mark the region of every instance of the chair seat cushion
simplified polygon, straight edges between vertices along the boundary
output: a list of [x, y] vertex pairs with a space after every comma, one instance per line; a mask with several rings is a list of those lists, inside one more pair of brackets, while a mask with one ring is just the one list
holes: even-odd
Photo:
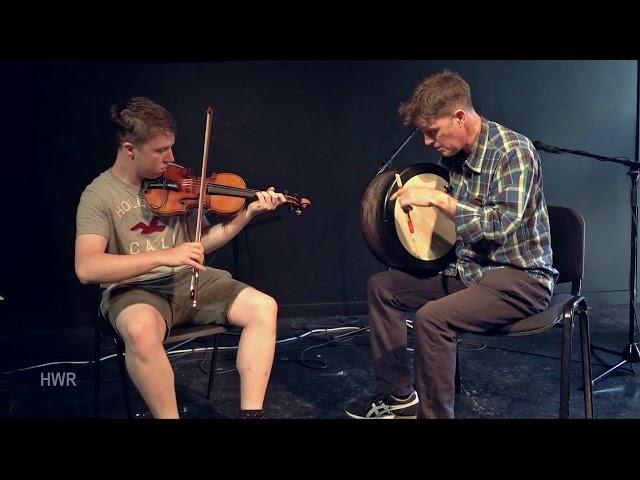
[[164, 343], [172, 343], [195, 338], [227, 332], [229, 328], [225, 326], [216, 324], [207, 324], [203, 325], [195, 324], [190, 324], [186, 325], [179, 325], [172, 328], [170, 334]]
[[552, 327], [561, 320], [566, 306], [575, 304], [581, 297], [568, 294], [561, 293], [553, 295], [549, 305], [546, 310], [537, 314], [509, 324], [494, 330], [486, 332], [486, 335], [506, 336], [509, 335], [527, 335], [539, 333]]

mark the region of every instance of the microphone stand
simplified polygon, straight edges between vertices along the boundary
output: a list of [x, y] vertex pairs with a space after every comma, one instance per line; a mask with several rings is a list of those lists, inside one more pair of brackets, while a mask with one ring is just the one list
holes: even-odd
[[[415, 126], [410, 133], [400, 145], [396, 149], [391, 155], [389, 159], [384, 163], [378, 171], [375, 176], [377, 176], [385, 172], [391, 164], [394, 159], [399, 153], [411, 140], [418, 130]], [[365, 331], [369, 330], [369, 326], [363, 326], [353, 331], [338, 335], [332, 338], [335, 341], [340, 340], [344, 338], [350, 337], [359, 333]]]
[[630, 197], [631, 211], [631, 239], [630, 252], [629, 295], [629, 310], [628, 343], [621, 352], [598, 346], [592, 346], [591, 350], [599, 350], [621, 356], [622, 360], [594, 379], [592, 385], [605, 378], [619, 368], [629, 363], [634, 374], [633, 364], [640, 362], [640, 349], [634, 333], [637, 326], [636, 308], [637, 286], [637, 251], [638, 229], [638, 181], [640, 169], [640, 162], [619, 158], [607, 157], [583, 151], [560, 148], [545, 145], [540, 142], [533, 142], [537, 149], [553, 153], [567, 153], [594, 158], [598, 160], [621, 164], [629, 167], [628, 175], [631, 181], [631, 193]]
[[408, 143], [416, 133], [418, 129], [417, 127], [414, 127], [411, 132], [406, 138], [400, 146], [396, 149], [387, 162], [383, 164], [376, 174], [377, 176], [383, 173], [391, 164], [394, 159], [398, 154]]

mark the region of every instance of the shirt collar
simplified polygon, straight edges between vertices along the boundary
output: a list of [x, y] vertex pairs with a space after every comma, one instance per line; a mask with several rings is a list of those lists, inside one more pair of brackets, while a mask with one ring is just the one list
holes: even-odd
[[481, 117], [481, 126], [477, 141], [473, 151], [468, 156], [465, 162], [470, 169], [477, 173], [481, 173], [484, 159], [486, 155], [488, 139], [489, 129], [488, 121], [483, 117]]

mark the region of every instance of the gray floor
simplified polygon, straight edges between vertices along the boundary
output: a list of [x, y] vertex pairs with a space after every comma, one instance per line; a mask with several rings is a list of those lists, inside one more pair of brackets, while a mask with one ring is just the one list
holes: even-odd
[[[281, 319], [279, 325], [277, 350], [264, 413], [267, 418], [292, 419], [345, 419], [344, 406], [349, 399], [362, 395], [373, 395], [375, 387], [368, 355], [368, 332], [364, 332], [324, 345], [335, 336], [348, 331], [345, 327], [366, 325], [366, 316]], [[559, 406], [559, 362], [561, 330], [557, 328], [540, 335], [520, 338], [503, 338], [468, 336], [461, 338], [459, 344], [462, 390], [457, 398], [456, 417], [463, 419], [551, 419], [557, 417]], [[94, 418], [93, 333], [92, 328], [23, 332], [18, 328], [7, 328], [0, 337], [3, 373], [0, 377], [0, 418]], [[235, 418], [238, 412], [239, 384], [235, 363], [236, 336], [226, 336], [221, 341], [222, 349], [218, 358], [213, 396], [209, 402], [205, 397], [208, 377], [206, 373], [211, 352], [197, 351], [169, 355], [175, 371], [179, 404], [182, 418]], [[640, 418], [640, 379], [626, 366], [594, 386], [594, 406], [596, 419]], [[589, 309], [592, 343], [619, 351], [628, 343], [628, 306], [593, 307]], [[124, 418], [122, 392], [115, 360], [112, 356], [102, 361], [101, 404], [102, 416], [108, 418]], [[574, 335], [571, 405], [571, 417], [583, 417], [579, 337], [577, 328]], [[595, 353], [593, 371], [595, 377], [606, 369], [606, 365], [620, 361], [616, 355]], [[131, 397], [136, 418], [149, 418], [148, 410], [130, 382]], [[193, 341], [180, 349], [207, 348], [206, 341]], [[106, 339], [102, 345], [103, 357], [113, 353], [113, 348]], [[316, 329], [331, 330], [294, 338]], [[65, 386], [52, 384], [55, 373]], [[70, 361], [78, 363], [43, 364]]]

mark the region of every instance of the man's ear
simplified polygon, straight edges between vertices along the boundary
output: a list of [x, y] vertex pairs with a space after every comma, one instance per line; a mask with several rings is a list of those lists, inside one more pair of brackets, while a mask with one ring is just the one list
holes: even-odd
[[462, 125], [466, 119], [466, 114], [464, 110], [460, 109], [459, 109], [454, 112], [454, 116], [456, 124], [458, 125]]

